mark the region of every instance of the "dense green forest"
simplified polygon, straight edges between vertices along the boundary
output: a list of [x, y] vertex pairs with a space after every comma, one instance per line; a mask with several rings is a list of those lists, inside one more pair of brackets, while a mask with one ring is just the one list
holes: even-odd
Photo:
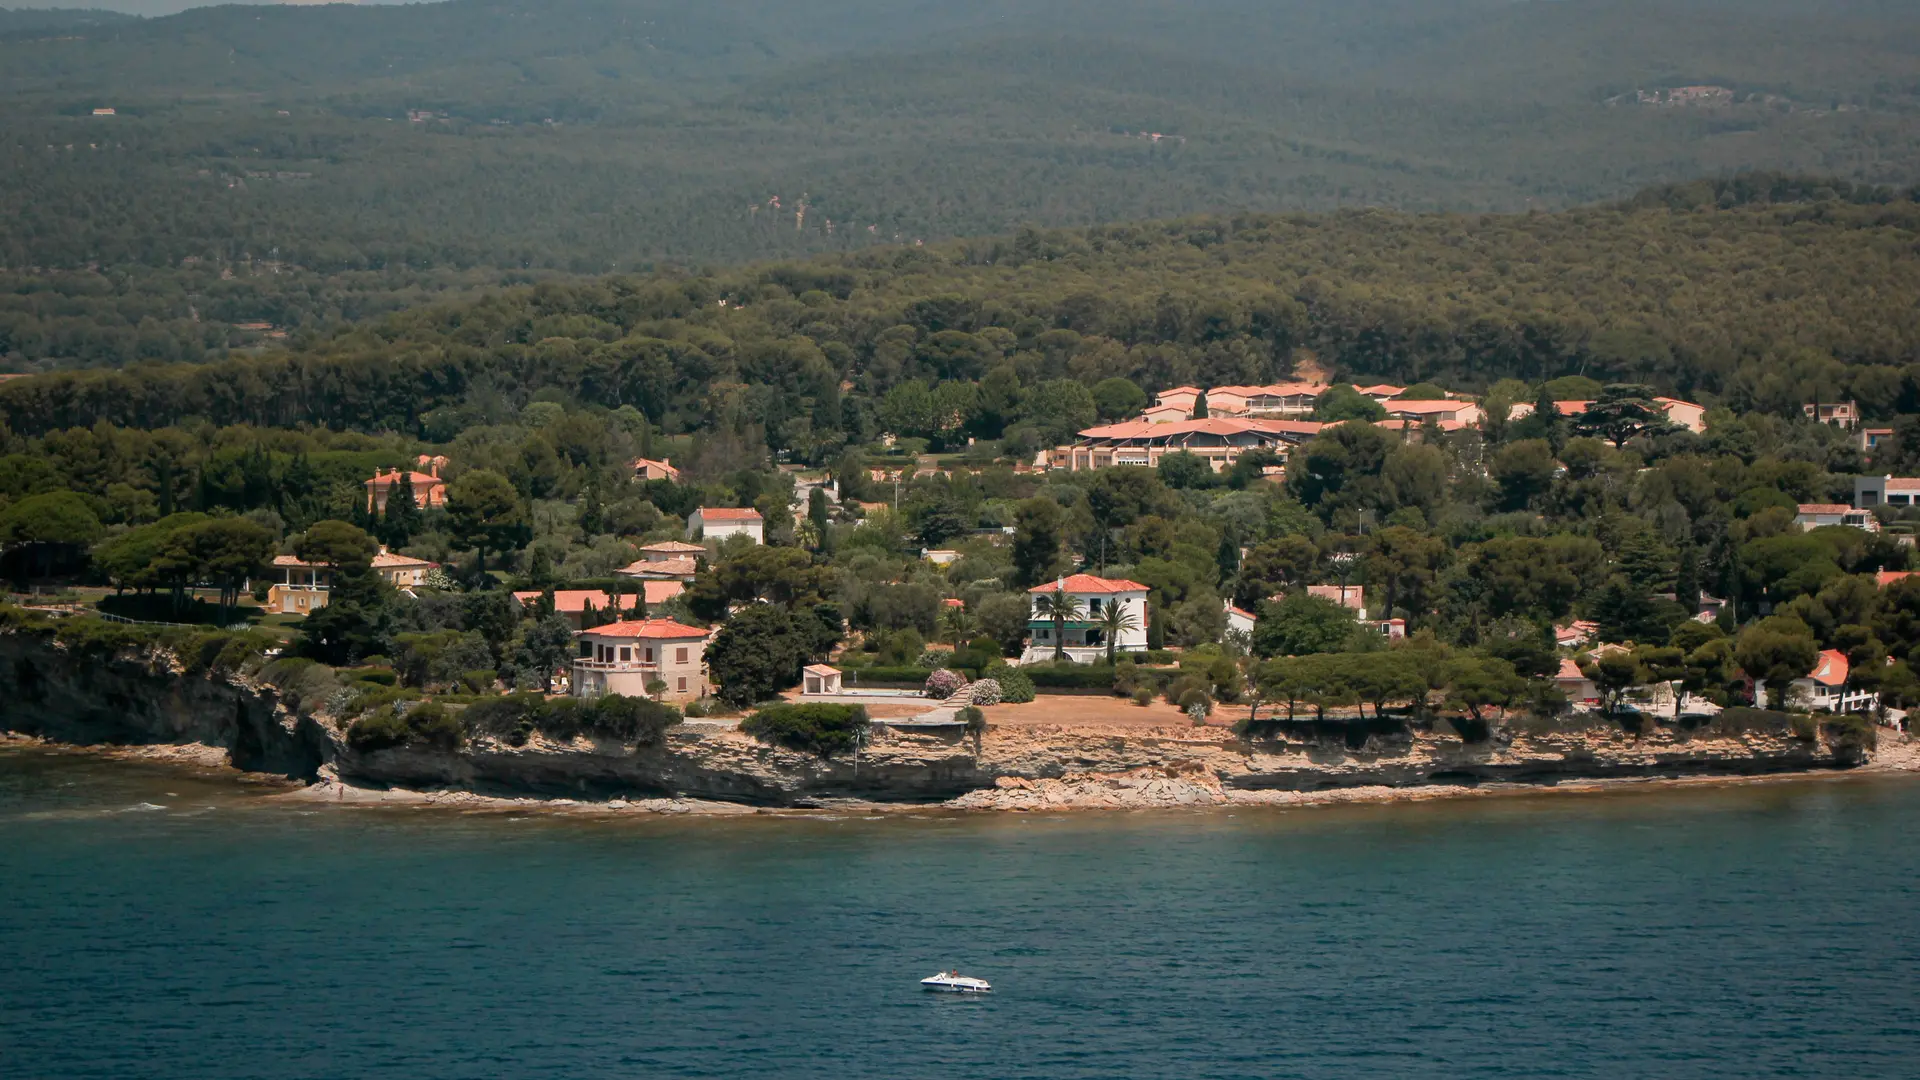
[[[43, 270], [274, 266], [287, 275], [501, 268], [593, 273], [849, 250], [1038, 226], [1128, 221], [1193, 214], [1377, 206], [1411, 210], [1549, 209], [1625, 196], [1646, 185], [1760, 168], [1838, 176], [1851, 182], [1906, 185], [1920, 175], [1920, 17], [1902, 5], [1868, 2], [1386, 0], [1263, 2], [1244, 0], [927, 4], [872, 0], [681, 4], [655, 0], [461, 1], [384, 7], [214, 7], [153, 20], [15, 12], [0, 21], [1, 267], [38, 279]], [[101, 351], [21, 351], [36, 364], [110, 361]], [[282, 320], [267, 295], [248, 319], [324, 323], [326, 303]]]
[[[987, 428], [998, 438], [1010, 404], [995, 377], [1027, 386], [1125, 377], [1144, 387], [1264, 382], [1306, 370], [1480, 389], [1505, 376], [1537, 381], [1570, 374], [1637, 383], [1741, 411], [1794, 415], [1804, 401], [1857, 398], [1871, 418], [1920, 410], [1920, 206], [1912, 194], [1772, 176], [1653, 189], [1620, 206], [1510, 215], [1407, 214], [1382, 210], [1224, 218], [1058, 230], [831, 256], [698, 274], [675, 271], [518, 287], [470, 301], [426, 305], [219, 363], [54, 373], [0, 385], [0, 420], [21, 435], [105, 422], [147, 428], [191, 423], [317, 426], [435, 438], [546, 393], [612, 407], [631, 404], [666, 432], [750, 428], [766, 448], [818, 461], [863, 433], [895, 401], [888, 427], [940, 441]], [[911, 414], [905, 398], [949, 384], [982, 385], [968, 410]], [[1061, 423], [1027, 425], [1025, 443], [1065, 438], [1078, 411], [1064, 409]]]

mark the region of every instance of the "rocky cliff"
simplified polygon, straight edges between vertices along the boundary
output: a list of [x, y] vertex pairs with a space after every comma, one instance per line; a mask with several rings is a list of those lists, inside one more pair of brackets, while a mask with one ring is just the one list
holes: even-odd
[[1219, 728], [1101, 730], [1001, 727], [988, 731], [978, 752], [963, 736], [877, 730], [861, 756], [829, 759], [762, 744], [723, 724], [692, 722], [670, 731], [662, 745], [638, 748], [580, 738], [567, 744], [536, 738], [520, 748], [481, 738], [454, 753], [407, 746], [358, 754], [330, 720], [295, 716], [267, 689], [234, 675], [187, 672], [165, 652], [102, 658], [77, 654], [40, 637], [0, 634], [0, 729], [72, 744], [201, 744], [225, 750], [238, 768], [352, 785], [597, 799], [675, 796], [767, 806], [793, 806], [846, 798], [1011, 809], [1083, 805], [1170, 805], [1273, 801], [1281, 796], [1365, 789], [1410, 790], [1491, 782], [1551, 783], [1573, 780], [1762, 774], [1846, 767], [1862, 763], [1860, 752], [1818, 741], [1755, 735], [1700, 740], [1663, 733], [1634, 737], [1618, 731], [1569, 732], [1474, 745], [1427, 734], [1368, 744], [1362, 751], [1322, 742], [1244, 741]]

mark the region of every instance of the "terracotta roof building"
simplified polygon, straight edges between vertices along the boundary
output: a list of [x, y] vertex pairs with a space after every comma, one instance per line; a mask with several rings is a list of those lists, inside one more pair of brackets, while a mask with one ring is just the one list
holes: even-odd
[[369, 511], [384, 514], [391, 491], [395, 484], [404, 482], [410, 485], [416, 507], [426, 509], [443, 507], [446, 502], [446, 484], [435, 474], [397, 470], [387, 473], [375, 472], [374, 476], [364, 483], [367, 493]]
[[593, 698], [608, 694], [685, 701], [704, 697], [710, 690], [703, 657], [709, 631], [661, 618], [607, 624], [580, 631], [576, 636], [581, 653], [571, 666], [570, 692], [577, 697]]

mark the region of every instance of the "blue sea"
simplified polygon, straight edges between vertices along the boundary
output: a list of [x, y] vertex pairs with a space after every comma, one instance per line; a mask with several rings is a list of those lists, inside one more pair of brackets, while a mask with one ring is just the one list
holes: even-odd
[[[273, 801], [235, 777], [31, 750], [0, 750], [0, 1076], [24, 1078], [942, 1078], [1920, 1077], [1920, 782], [1866, 777], [1316, 809], [1094, 814], [582, 818], [548, 814], [302, 806]], [[916, 980], [952, 966], [994, 982], [988, 999], [923, 993]]]

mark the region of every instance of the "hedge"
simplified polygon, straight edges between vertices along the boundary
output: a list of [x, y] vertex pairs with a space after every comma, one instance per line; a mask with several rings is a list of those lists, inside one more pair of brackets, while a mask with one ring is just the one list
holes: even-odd
[[783, 704], [763, 706], [740, 723], [740, 731], [759, 740], [796, 750], [816, 752], [825, 757], [850, 749], [870, 722], [864, 706], [823, 703]]
[[1114, 667], [1105, 665], [1034, 665], [1022, 666], [1019, 670], [1026, 674], [1036, 688], [1047, 689], [1088, 689], [1111, 690], [1115, 680], [1116, 672]]
[[933, 669], [916, 666], [889, 666], [876, 665], [865, 667], [846, 667], [842, 670], [847, 677], [843, 682], [849, 687], [855, 687], [886, 683], [910, 684], [916, 687], [924, 686], [925, 682], [933, 673]]

